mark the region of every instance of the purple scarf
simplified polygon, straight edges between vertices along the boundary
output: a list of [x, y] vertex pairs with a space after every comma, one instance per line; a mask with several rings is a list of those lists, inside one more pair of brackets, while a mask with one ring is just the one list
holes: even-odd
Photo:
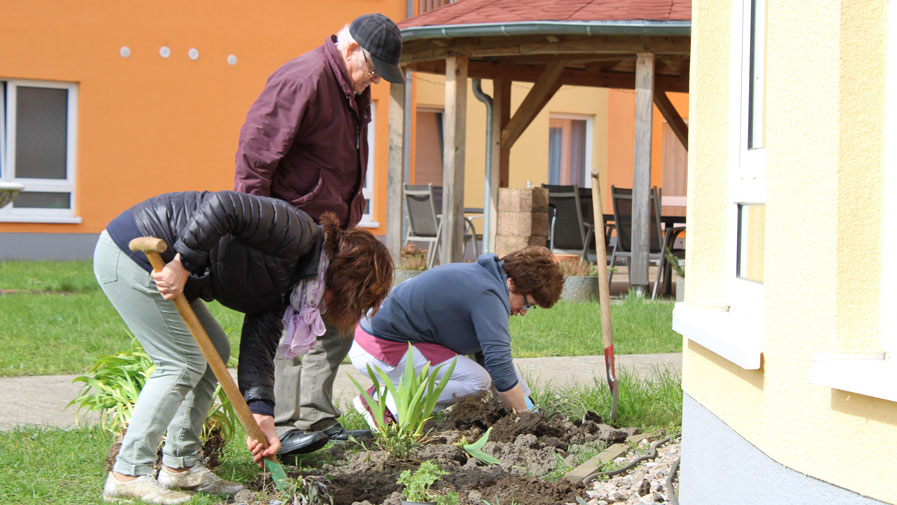
[[325, 289], [325, 275], [329, 262], [323, 249], [320, 255], [317, 278], [309, 278], [301, 280], [294, 288], [290, 296], [290, 303], [283, 316], [284, 332], [279, 348], [283, 357], [290, 358], [306, 354], [315, 343], [317, 338], [325, 333], [326, 328], [321, 315], [327, 311], [323, 301], [323, 296]]

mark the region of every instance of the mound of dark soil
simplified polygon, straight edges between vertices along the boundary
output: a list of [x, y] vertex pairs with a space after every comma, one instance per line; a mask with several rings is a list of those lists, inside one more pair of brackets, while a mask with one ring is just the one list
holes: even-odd
[[[584, 488], [563, 478], [550, 482], [540, 477], [556, 469], [559, 459], [565, 460], [568, 466], [575, 466], [567, 449], [600, 442], [606, 445], [624, 441], [635, 429], [617, 429], [603, 423], [599, 415], [591, 413], [583, 420], [572, 420], [560, 416], [548, 417], [532, 412], [515, 413], [485, 396], [463, 398], [453, 405], [446, 420], [428, 425], [428, 438], [405, 460], [395, 460], [381, 450], [364, 450], [344, 444], [327, 449], [338, 463], [325, 465], [312, 474], [327, 476], [334, 505], [399, 505], [401, 487], [395, 481], [404, 469], [416, 469], [422, 460], [433, 460], [449, 473], [432, 487], [435, 492], [455, 491], [460, 495], [461, 505], [482, 505], [482, 500], [503, 504], [550, 505], [576, 503], [576, 497], [584, 494]], [[484, 450], [499, 459], [500, 465], [490, 466], [468, 457], [466, 452], [454, 444], [463, 438], [471, 442], [477, 440], [490, 425], [493, 429]], [[261, 490], [261, 480], [249, 487]], [[299, 479], [304, 475], [297, 473], [290, 476]]]

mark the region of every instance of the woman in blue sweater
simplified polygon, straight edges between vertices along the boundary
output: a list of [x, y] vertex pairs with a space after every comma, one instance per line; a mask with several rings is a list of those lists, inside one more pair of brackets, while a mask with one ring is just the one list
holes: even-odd
[[[428, 361], [434, 369], [457, 356], [457, 363], [448, 384], [437, 402], [438, 407], [448, 406], [455, 398], [487, 390], [494, 385], [503, 404], [518, 410], [526, 410], [528, 393], [512, 362], [511, 339], [508, 328], [509, 315], [522, 315], [536, 307], [550, 308], [557, 302], [563, 287], [563, 277], [550, 251], [543, 247], [526, 247], [499, 259], [495, 254], [484, 254], [473, 263], [446, 264], [424, 272], [394, 288], [377, 313], [371, 319], [363, 319], [357, 328], [349, 357], [355, 367], [366, 374], [367, 365], [376, 366], [397, 383], [404, 372], [408, 343], [412, 343], [412, 357], [415, 371], [419, 372]], [[355, 407], [375, 430], [376, 426], [363, 398], [359, 396], [354, 401]], [[483, 357], [482, 366], [464, 355], [480, 353]], [[395, 405], [391, 397], [387, 397], [387, 405], [394, 417]], [[443, 366], [437, 374], [443, 373], [447, 366]]]

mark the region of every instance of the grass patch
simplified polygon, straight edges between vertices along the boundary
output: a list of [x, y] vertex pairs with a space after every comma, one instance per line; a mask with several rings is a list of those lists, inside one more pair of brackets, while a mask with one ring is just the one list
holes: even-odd
[[[625, 370], [618, 374], [619, 394], [616, 419], [612, 423], [617, 426], [637, 427], [642, 433], [661, 429], [671, 432], [678, 431], [681, 426], [683, 397], [680, 373], [658, 368], [650, 377], [644, 378], [629, 374]], [[555, 389], [543, 389], [530, 383], [534, 401], [544, 414], [560, 413], [573, 418], [583, 418], [588, 411], [596, 412], [607, 420], [611, 411], [612, 397], [605, 379], [597, 379], [591, 384]]]
[[[0, 482], [4, 483], [0, 488], [0, 503], [26, 505], [69, 504], [94, 505], [104, 504], [102, 491], [106, 476], [104, 467], [106, 455], [113, 441], [113, 436], [95, 426], [65, 431], [53, 428], [19, 428], [0, 433]], [[215, 472], [223, 478], [244, 483], [252, 479], [258, 471], [245, 447], [243, 430], [239, 429], [239, 433], [225, 449], [223, 463]], [[222, 496], [197, 494], [188, 504], [193, 505], [210, 505], [222, 503]]]
[[[513, 349], [515, 357], [526, 357], [598, 355], [603, 354], [601, 327], [600, 306], [598, 302], [568, 302], [560, 301], [550, 309], [539, 309], [531, 311], [522, 317], [511, 317], [509, 322]], [[674, 302], [660, 300], [650, 301], [640, 297], [630, 296], [612, 305], [611, 310], [615, 353], [621, 354], [663, 353], [682, 352], [682, 336], [672, 331], [672, 313]]]
[[[0, 376], [11, 376], [83, 373], [101, 355], [109, 355], [128, 348], [130, 339], [127, 328], [98, 286], [93, 274], [91, 261], [1, 261], [0, 266], [0, 288], [8, 292], [0, 297]], [[600, 308], [597, 302], [560, 302], [552, 308], [529, 311], [525, 317], [511, 317], [509, 322], [515, 358], [602, 355]], [[615, 353], [620, 354], [681, 352], [682, 337], [671, 330], [673, 302], [647, 299], [631, 296], [612, 306]], [[229, 336], [233, 357], [238, 354], [242, 315], [213, 301], [207, 306]]]
[[0, 289], [7, 290], [30, 290], [76, 292], [99, 291], [92, 269], [92, 261], [0, 261], [0, 278], [2, 282]]

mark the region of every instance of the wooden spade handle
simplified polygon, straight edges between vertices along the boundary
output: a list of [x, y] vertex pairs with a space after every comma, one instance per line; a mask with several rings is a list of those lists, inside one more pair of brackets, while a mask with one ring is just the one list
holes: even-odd
[[613, 346], [610, 303], [607, 262], [605, 246], [606, 241], [603, 214], [600, 198], [600, 189], [598, 171], [592, 171], [592, 200], [594, 219], [594, 235], [596, 242], [596, 260], [598, 273], [599, 293], [599, 301], [601, 314], [603, 345], [607, 348]]
[[[182, 293], [173, 300], [175, 306], [182, 317], [213, 372], [231, 403], [241, 423], [251, 438], [258, 442], [265, 448], [269, 447], [267, 439], [252, 414], [247, 404], [213, 344], [189, 303]], [[168, 249], [164, 240], [153, 237], [139, 237], [132, 240], [129, 244], [131, 251], [144, 251], [155, 272], [161, 271], [165, 265], [160, 254]], [[271, 460], [277, 461], [272, 455]]]

